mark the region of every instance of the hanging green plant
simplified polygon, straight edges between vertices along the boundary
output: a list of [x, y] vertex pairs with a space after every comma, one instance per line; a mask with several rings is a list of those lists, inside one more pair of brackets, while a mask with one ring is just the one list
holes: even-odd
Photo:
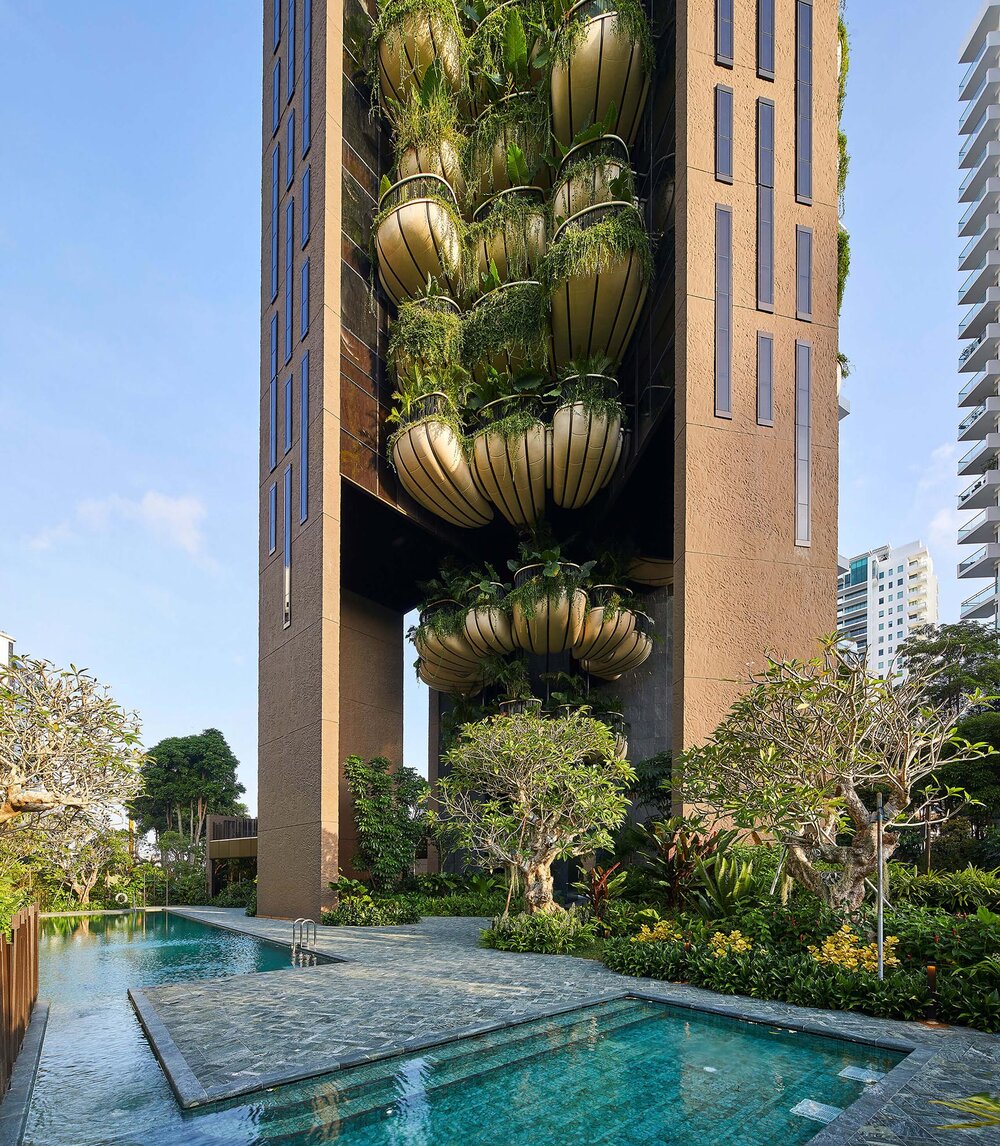
[[598, 16], [617, 12], [620, 35], [625, 39], [640, 46], [642, 66], [648, 71], [652, 70], [654, 59], [653, 43], [647, 16], [641, 0], [583, 0], [569, 9], [557, 33], [552, 52], [553, 64], [568, 64], [586, 36], [588, 23]]
[[626, 146], [617, 136], [606, 135], [595, 141], [576, 146], [568, 152], [560, 167], [559, 177], [553, 188], [551, 206], [554, 227], [558, 226], [571, 216], [591, 206], [612, 201], [632, 203], [636, 201], [635, 181]]
[[601, 356], [571, 362], [559, 371], [558, 379], [560, 394], [560, 404], [579, 403], [588, 414], [624, 418], [624, 410], [620, 400], [618, 383], [613, 376], [613, 365], [607, 357]]
[[850, 242], [850, 235], [846, 228], [840, 225], [838, 229], [837, 291], [838, 307], [838, 314], [841, 308], [847, 279], [849, 275], [851, 259]]
[[467, 43], [455, 0], [385, 0], [374, 23], [369, 77], [373, 92], [381, 92], [383, 105], [389, 115], [408, 101], [420, 86], [429, 67], [437, 60], [449, 90], [457, 94], [467, 91]]
[[[475, 208], [487, 198], [518, 183], [535, 183], [543, 173], [547, 184], [547, 172], [542, 172], [549, 134], [549, 111], [547, 102], [537, 92], [509, 94], [488, 107], [477, 119], [471, 135], [465, 170], [469, 200]], [[510, 159], [519, 152], [523, 162], [524, 168], [512, 179]]]
[[396, 318], [390, 324], [387, 356], [397, 380], [411, 374], [416, 367], [425, 373], [454, 371], [463, 361], [462, 343], [463, 337], [462, 315], [457, 305], [448, 298], [439, 296], [405, 301], [399, 305]]
[[651, 279], [653, 268], [651, 244], [639, 211], [630, 205], [623, 204], [617, 209], [590, 215], [587, 220], [570, 221], [562, 228], [547, 254], [544, 274], [550, 290], [574, 276], [591, 276], [605, 272], [630, 255], [638, 256], [645, 281]]
[[517, 186], [494, 196], [479, 208], [466, 232], [467, 251], [465, 265], [470, 276], [477, 276], [476, 281], [466, 284], [471, 293], [479, 286], [478, 276], [489, 273], [491, 263], [499, 268], [497, 275], [498, 282], [531, 279], [537, 271], [544, 253], [546, 234], [546, 212], [543, 192], [538, 188]]
[[466, 6], [465, 12], [475, 26], [468, 36], [470, 85], [475, 112], [481, 111], [486, 104], [509, 92], [530, 90], [541, 85], [548, 64], [550, 32], [545, 0], [506, 0], [499, 4]]
[[394, 102], [391, 113], [394, 124], [394, 138], [397, 172], [400, 179], [423, 173], [439, 175], [449, 183], [460, 202], [465, 196], [465, 185], [462, 167], [468, 143], [467, 135], [460, 126], [457, 102], [444, 81], [440, 61], [435, 60], [425, 73], [421, 84], [412, 97], [403, 103]]
[[386, 424], [397, 426], [388, 443], [390, 460], [393, 460], [393, 447], [403, 433], [424, 421], [434, 421], [446, 424], [462, 439], [463, 433], [462, 423], [458, 412], [464, 397], [467, 374], [460, 366], [456, 369], [424, 372], [417, 367], [400, 381], [398, 388], [392, 395], [393, 408], [386, 417]]
[[547, 298], [540, 284], [532, 280], [502, 285], [483, 296], [464, 319], [463, 346], [466, 364], [481, 378], [485, 365], [491, 365], [502, 374], [508, 370], [512, 376], [533, 372], [548, 372], [548, 354]]

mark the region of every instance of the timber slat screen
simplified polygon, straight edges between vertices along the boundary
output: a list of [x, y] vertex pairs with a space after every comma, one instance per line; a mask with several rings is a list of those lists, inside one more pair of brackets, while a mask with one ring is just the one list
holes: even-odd
[[255, 838], [258, 833], [258, 819], [254, 817], [235, 817], [209, 816], [209, 839], [214, 840]]
[[37, 907], [32, 906], [13, 915], [10, 940], [0, 932], [0, 1099], [6, 1093], [15, 1061], [20, 1050], [38, 992], [38, 943], [39, 919]]

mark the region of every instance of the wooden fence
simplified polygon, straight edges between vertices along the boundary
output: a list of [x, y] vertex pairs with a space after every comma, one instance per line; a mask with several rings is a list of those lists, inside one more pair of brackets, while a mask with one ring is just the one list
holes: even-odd
[[38, 949], [39, 919], [37, 907], [31, 906], [13, 916], [11, 939], [0, 933], [0, 1099], [6, 1093], [15, 1061], [20, 1050], [38, 992]]

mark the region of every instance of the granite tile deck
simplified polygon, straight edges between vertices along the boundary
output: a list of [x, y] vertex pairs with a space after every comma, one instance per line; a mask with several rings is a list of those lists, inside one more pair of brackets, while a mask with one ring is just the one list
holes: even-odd
[[[1000, 1037], [960, 1028], [936, 1027], [715, 994], [689, 986], [621, 976], [590, 960], [498, 952], [477, 946], [482, 920], [428, 917], [419, 925], [394, 928], [318, 928], [316, 951], [339, 961], [315, 966], [130, 991], [133, 1004], [182, 1106], [197, 1106], [520, 1021], [603, 1000], [631, 995], [914, 1052], [813, 1139], [815, 1146], [906, 1146], [917, 1143], [999, 1143], [998, 1130], [944, 1131], [940, 1127], [963, 1117], [930, 1102], [1000, 1088]], [[290, 922], [248, 918], [236, 909], [173, 909], [177, 914], [285, 944], [290, 943]]]

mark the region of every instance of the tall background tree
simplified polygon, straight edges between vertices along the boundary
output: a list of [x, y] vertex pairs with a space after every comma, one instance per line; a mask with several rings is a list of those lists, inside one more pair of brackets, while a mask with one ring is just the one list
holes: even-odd
[[933, 705], [945, 708], [954, 716], [960, 715], [967, 706], [967, 698], [978, 691], [991, 696], [1000, 694], [1000, 632], [974, 622], [962, 622], [957, 624], [927, 625], [916, 628], [899, 649], [900, 662], [908, 671], [924, 680], [925, 693]]
[[245, 790], [236, 777], [238, 761], [219, 729], [209, 728], [198, 734], [166, 738], [150, 749], [143, 771], [143, 793], [131, 804], [141, 833], [153, 830], [159, 835], [173, 831], [184, 839], [190, 849], [196, 848], [202, 839], [208, 814], [232, 815], [245, 814], [247, 808], [238, 800]]

